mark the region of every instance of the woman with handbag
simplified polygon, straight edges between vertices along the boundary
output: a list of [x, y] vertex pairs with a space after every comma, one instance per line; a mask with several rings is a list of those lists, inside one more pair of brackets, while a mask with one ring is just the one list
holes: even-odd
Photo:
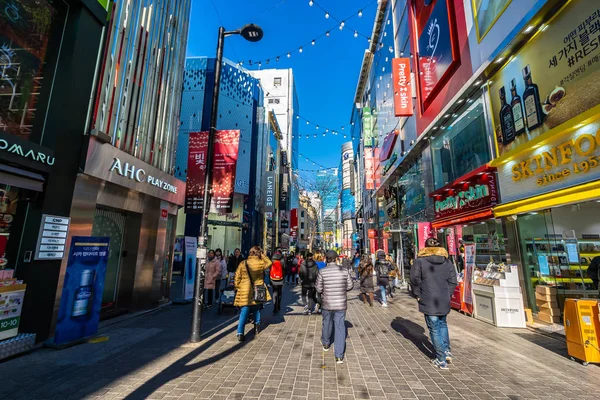
[[248, 259], [240, 263], [236, 271], [234, 281], [236, 292], [234, 306], [239, 307], [241, 310], [238, 325], [237, 337], [240, 342], [245, 339], [245, 324], [250, 312], [254, 311], [254, 323], [255, 335], [260, 334], [260, 311], [265, 303], [271, 300], [270, 294], [266, 287], [264, 280], [265, 271], [271, 266], [272, 262], [263, 254], [262, 249], [258, 246], [254, 246], [250, 250]]

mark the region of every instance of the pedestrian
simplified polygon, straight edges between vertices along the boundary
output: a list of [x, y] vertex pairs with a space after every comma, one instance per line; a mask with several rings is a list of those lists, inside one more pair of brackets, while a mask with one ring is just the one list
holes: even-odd
[[283, 289], [285, 273], [283, 258], [281, 251], [277, 250], [273, 256], [269, 275], [271, 287], [273, 288], [273, 305], [274, 303], [273, 315], [277, 314], [281, 308], [282, 293]]
[[[263, 254], [262, 249], [258, 246], [254, 246], [250, 250], [248, 259], [240, 263], [236, 272], [234, 280], [236, 291], [234, 306], [242, 308], [241, 309], [238, 325], [237, 337], [240, 342], [245, 340], [245, 327], [246, 321], [251, 311], [254, 311], [254, 325], [255, 335], [260, 334], [261, 310], [264, 304], [254, 300], [254, 287], [265, 286], [264, 279], [264, 272], [272, 265], [271, 261]], [[266, 301], [270, 301], [271, 297], [267, 289], [266, 294]]]
[[390, 282], [389, 289], [389, 293], [392, 298], [396, 288], [399, 282], [399, 270], [396, 263], [393, 260], [393, 258], [391, 254], [386, 255], [386, 260], [391, 264], [392, 268], [389, 274], [389, 284]]
[[312, 253], [307, 253], [307, 259], [301, 264], [299, 274], [302, 287], [302, 298], [304, 306], [304, 314], [310, 314], [313, 312], [319, 312], [319, 307], [316, 296], [316, 281], [318, 273], [318, 269]]
[[204, 286], [205, 290], [205, 299], [206, 303], [205, 308], [209, 308], [212, 307], [214, 293], [216, 285], [216, 282], [221, 275], [221, 263], [216, 257], [215, 250], [209, 250], [207, 254], [208, 260], [205, 267], [205, 282]]
[[329, 351], [331, 344], [332, 329], [335, 332], [334, 337], [334, 352], [336, 363], [342, 364], [344, 359], [346, 334], [345, 319], [347, 304], [347, 297], [346, 292], [351, 290], [353, 286], [353, 281], [348, 270], [336, 263], [338, 255], [335, 251], [329, 250], [326, 254], [326, 258], [327, 266], [319, 271], [317, 277], [316, 286], [317, 292], [322, 295], [322, 313], [323, 317], [322, 328], [322, 339], [323, 351]]
[[233, 253], [229, 258], [227, 266], [227, 270], [230, 277], [233, 277], [241, 261], [243, 261], [243, 257], [241, 254], [241, 250], [238, 248], [236, 248]]
[[219, 247], [215, 251], [215, 256], [218, 261], [219, 259], [220, 268], [220, 272], [215, 281], [215, 301], [218, 301], [221, 287], [222, 283], [226, 283], [227, 271], [227, 264], [223, 256], [222, 251]]
[[358, 251], [356, 251], [353, 260], [353, 267], [356, 279], [357, 280], [361, 279], [360, 278], [360, 275], [358, 271], [359, 266], [361, 262], [360, 252]]
[[294, 279], [294, 264], [293, 266], [294, 260], [294, 254], [295, 253], [291, 252], [290, 253], [286, 258], [285, 266], [286, 270], [286, 284], [291, 285]]
[[319, 270], [325, 267], [326, 265], [325, 260], [322, 254], [320, 253], [318, 253], [313, 257], [316, 263]]
[[437, 356], [433, 362], [435, 367], [448, 370], [448, 362], [452, 361], [452, 357], [446, 318], [450, 311], [450, 301], [457, 283], [457, 276], [454, 265], [448, 258], [447, 250], [440, 246], [440, 242], [434, 238], [428, 238], [425, 243], [426, 247], [419, 251], [418, 255], [414, 262], [410, 272], [411, 284], [419, 305], [419, 311], [424, 314], [426, 323], [429, 330], [431, 340]]
[[390, 278], [389, 276], [391, 271], [392, 271], [393, 267], [386, 259], [386, 253], [382, 250], [378, 250], [376, 254], [377, 254], [377, 259], [374, 266], [377, 276], [377, 283], [379, 287], [380, 291], [380, 300], [383, 307], [388, 307], [387, 302], [387, 296]]
[[361, 295], [363, 303], [365, 304], [368, 302], [371, 307], [373, 307], [374, 297], [373, 265], [370, 258], [366, 257], [362, 260], [358, 269], [360, 274], [359, 276], [360, 282]]

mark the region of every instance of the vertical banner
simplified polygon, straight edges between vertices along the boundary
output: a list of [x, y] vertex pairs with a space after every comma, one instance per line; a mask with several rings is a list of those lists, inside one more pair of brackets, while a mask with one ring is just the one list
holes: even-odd
[[290, 215], [291, 231], [290, 235], [295, 238], [297, 237], [298, 229], [298, 210], [299, 209], [295, 208], [291, 210]]
[[264, 211], [266, 212], [273, 213], [275, 210], [275, 199], [276, 194], [275, 187], [275, 171], [267, 171], [265, 174], [265, 184], [266, 186], [265, 191], [266, 195], [265, 198]]
[[208, 142], [209, 132], [190, 132], [189, 137], [188, 164], [187, 169], [186, 184], [185, 213], [200, 213], [203, 209], [204, 184], [206, 171], [206, 163], [208, 148]]
[[464, 285], [464, 302], [467, 304], [473, 304], [472, 297], [472, 280], [473, 272], [476, 266], [476, 244], [466, 244], [465, 247], [465, 262]]
[[366, 148], [364, 161], [365, 165], [365, 182], [366, 190], [375, 190], [375, 164], [372, 149]]
[[394, 83], [394, 104], [395, 116], [400, 117], [407, 117], [413, 115], [413, 108], [411, 84], [410, 65], [410, 58], [393, 58], [392, 68]]
[[425, 222], [421, 223], [418, 223], [418, 242], [419, 250], [424, 248], [426, 240], [431, 237], [432, 231], [432, 224], [429, 222]]
[[105, 276], [109, 251], [109, 237], [73, 237], [70, 246], [68, 259], [54, 339], [54, 345], [62, 345], [84, 339], [97, 333], [99, 322]]
[[216, 132], [215, 145], [215, 152], [213, 162], [213, 175], [212, 179], [213, 199], [217, 212], [231, 213], [233, 206], [233, 199], [235, 184], [235, 177], [238, 153], [240, 134], [240, 130], [224, 130]]
[[453, 256], [456, 255], [457, 246], [456, 245], [456, 236], [453, 228], [447, 228], [446, 230], [447, 236], [447, 240], [448, 254]]
[[191, 237], [186, 236], [184, 239], [185, 243], [185, 264], [184, 273], [185, 275], [184, 296], [183, 296], [185, 300], [191, 300], [194, 295], [194, 285], [196, 273], [196, 268], [197, 238]]

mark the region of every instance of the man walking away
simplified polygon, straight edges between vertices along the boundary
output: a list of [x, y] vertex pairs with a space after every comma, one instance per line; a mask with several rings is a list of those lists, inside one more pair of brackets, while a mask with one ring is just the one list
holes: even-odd
[[277, 314], [281, 308], [282, 293], [284, 282], [284, 267], [283, 256], [280, 251], [276, 251], [272, 259], [272, 264], [270, 268], [270, 272], [269, 276], [271, 285], [273, 289], [273, 300], [274, 306], [273, 315]]
[[342, 364], [345, 352], [345, 341], [346, 337], [345, 318], [347, 306], [347, 299], [346, 292], [351, 290], [353, 286], [353, 281], [348, 270], [337, 264], [336, 261], [338, 256], [335, 251], [329, 250], [326, 254], [326, 258], [327, 266], [319, 271], [317, 277], [316, 286], [317, 292], [321, 294], [322, 298], [322, 313], [323, 317], [322, 332], [322, 343], [324, 351], [328, 351], [331, 345], [331, 338], [332, 330], [335, 330], [334, 339], [334, 352], [336, 363]]
[[457, 275], [453, 264], [448, 259], [448, 254], [436, 238], [428, 238], [426, 242], [426, 247], [419, 252], [410, 271], [411, 282], [414, 294], [417, 298], [419, 305], [419, 311], [424, 314], [426, 323], [430, 333], [430, 337], [436, 353], [436, 358], [433, 362], [435, 367], [448, 370], [448, 362], [452, 362], [452, 357], [446, 318], [450, 311], [450, 299], [457, 284]]
[[390, 273], [393, 269], [393, 265], [386, 260], [386, 253], [382, 250], [377, 250], [377, 260], [375, 264], [375, 268], [377, 276], [378, 285], [380, 290], [380, 295], [382, 307], [388, 307], [387, 302], [387, 293], [389, 285], [390, 277], [389, 278]]
[[316, 291], [315, 286], [318, 273], [318, 269], [316, 263], [313, 259], [313, 254], [308, 252], [307, 258], [301, 265], [299, 274], [302, 287], [302, 298], [304, 306], [304, 314], [311, 314], [313, 311], [318, 312], [318, 306], [314, 308], [317, 301], [316, 296]]

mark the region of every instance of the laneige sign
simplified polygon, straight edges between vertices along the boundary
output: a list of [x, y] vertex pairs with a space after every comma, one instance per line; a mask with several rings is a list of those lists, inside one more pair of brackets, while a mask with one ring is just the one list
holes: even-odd
[[128, 154], [109, 144], [103, 144], [94, 137], [90, 137], [87, 158], [84, 173], [91, 176], [164, 200], [177, 205], [184, 205], [185, 183], [162, 171]]
[[121, 176], [134, 180], [140, 183], [146, 182], [147, 183], [172, 193], [177, 194], [177, 187], [170, 183], [162, 180], [151, 175], [148, 175], [145, 170], [127, 162], [122, 162], [119, 158], [115, 157], [110, 168], [110, 173], [116, 173]]

